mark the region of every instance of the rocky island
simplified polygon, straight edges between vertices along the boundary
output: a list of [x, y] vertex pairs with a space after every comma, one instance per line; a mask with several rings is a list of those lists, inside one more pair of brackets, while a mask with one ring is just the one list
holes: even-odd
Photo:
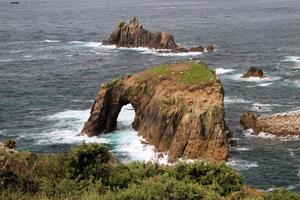
[[245, 78], [256, 77], [262, 78], [265, 77], [264, 74], [263, 70], [255, 67], [250, 67], [250, 69], [245, 73], [241, 76], [241, 78]]
[[258, 134], [261, 132], [263, 132], [271, 134], [282, 137], [289, 136], [300, 136], [300, 115], [296, 113], [277, 114], [269, 115], [256, 115], [252, 113], [248, 112], [247, 112], [242, 115], [240, 122], [244, 127], [244, 128], [253, 130], [253, 134]]
[[[174, 37], [170, 33], [166, 32], [157, 32], [153, 33], [145, 29], [139, 22], [137, 18], [133, 18], [128, 24], [124, 22], [120, 22], [116, 28], [113, 31], [108, 39], [102, 41], [102, 45], [115, 45], [118, 47], [126, 47], [131, 48], [140, 47], [144, 47], [152, 49], [159, 49], [161, 53], [166, 53], [195, 52], [204, 52], [205, 48], [201, 46], [193, 47], [189, 50], [185, 48], [179, 46], [175, 41]], [[209, 44], [207, 48], [206, 48], [208, 52], [213, 52], [215, 49], [213, 45]]]
[[141, 134], [150, 144], [155, 145], [158, 152], [168, 152], [169, 161], [175, 161], [179, 158], [192, 159], [203, 159], [226, 160], [228, 156], [228, 134], [225, 127], [224, 115], [223, 88], [221, 83], [215, 73], [211, 70], [203, 63], [199, 61], [185, 62], [173, 64], [164, 64], [112, 82], [101, 86], [91, 110], [91, 114], [81, 133], [93, 136], [112, 131], [116, 126], [118, 114], [123, 106], [130, 103], [134, 107], [136, 115], [133, 124], [133, 128]]

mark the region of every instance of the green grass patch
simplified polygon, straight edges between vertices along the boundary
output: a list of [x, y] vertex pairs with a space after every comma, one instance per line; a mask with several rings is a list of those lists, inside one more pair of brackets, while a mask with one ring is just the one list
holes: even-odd
[[164, 77], [168, 77], [170, 76], [172, 72], [168, 67], [170, 65], [166, 64], [162, 64], [162, 65], [157, 66], [150, 69], [150, 72], [154, 75]]
[[198, 85], [205, 84], [209, 82], [212, 82], [216, 80], [216, 76], [213, 70], [209, 69], [205, 64], [201, 63], [193, 63], [187, 62], [183, 64], [187, 65], [186, 66], [185, 69], [179, 70], [175, 70], [171, 68], [169, 64], [164, 64], [154, 67], [149, 70], [152, 76], [154, 75], [155, 76], [161, 78], [167, 78], [172, 77], [180, 83], [190, 86], [191, 85]]
[[187, 70], [186, 70], [181, 74], [180, 78], [181, 82], [187, 85], [197, 85], [204, 84], [211, 81], [215, 81], [216, 80], [216, 76], [214, 72], [207, 67], [207, 66], [203, 64], [199, 64], [193, 63], [188, 66]]

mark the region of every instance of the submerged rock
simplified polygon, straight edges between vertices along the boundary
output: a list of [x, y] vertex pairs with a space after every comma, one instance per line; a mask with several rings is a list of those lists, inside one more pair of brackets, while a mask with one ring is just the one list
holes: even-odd
[[206, 49], [207, 49], [207, 52], [211, 52], [209, 53], [214, 52], [215, 48], [213, 44], [209, 44]]
[[127, 104], [131, 103], [135, 110], [135, 118], [133, 124], [133, 128], [143, 136], [146, 141], [155, 146], [159, 152], [168, 152], [170, 161], [175, 161], [179, 158], [192, 159], [197, 159], [201, 158], [205, 159], [226, 160], [228, 156], [228, 133], [226, 129], [224, 118], [223, 88], [221, 83], [216, 77], [214, 72], [207, 68], [206, 65], [200, 62], [181, 62], [181, 63], [161, 65], [133, 75], [128, 77], [113, 81], [106, 85], [102, 85], [92, 107], [90, 117], [84, 126], [82, 133], [91, 136], [109, 132], [115, 129], [117, 122], [117, 118], [122, 107]]
[[[128, 24], [124, 22], [119, 23], [119, 24], [113, 31], [108, 39], [102, 41], [102, 45], [115, 45], [118, 47], [126, 47], [130, 48], [139, 47], [143, 47], [155, 49], [161, 49], [160, 51], [163, 53], [176, 53], [189, 52], [189, 50], [179, 46], [175, 41], [174, 37], [170, 33], [166, 32], [156, 32], [154, 33], [147, 30], [140, 24], [137, 18], [133, 18]], [[201, 47], [190, 48], [190, 52], [203, 52], [205, 48]], [[211, 50], [211, 53], [214, 49], [212, 45], [207, 48]]]
[[249, 112], [245, 112], [247, 113], [244, 113], [240, 121], [244, 128], [249, 129], [253, 129], [253, 134], [258, 134], [261, 132], [263, 132], [271, 134], [282, 137], [289, 136], [300, 136], [300, 114], [291, 113], [289, 114], [279, 114], [267, 115], [259, 116]]
[[241, 76], [241, 78], [245, 78], [256, 77], [262, 78], [264, 77], [264, 73], [263, 70], [255, 67], [250, 67], [250, 68], [246, 73]]

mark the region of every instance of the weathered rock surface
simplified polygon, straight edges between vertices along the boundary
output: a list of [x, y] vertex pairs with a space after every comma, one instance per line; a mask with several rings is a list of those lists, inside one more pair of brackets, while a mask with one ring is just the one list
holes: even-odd
[[[113, 31], [109, 38], [109, 39], [102, 41], [102, 45], [115, 45], [118, 47], [126, 47], [130, 48], [137, 47], [143, 47], [155, 49], [162, 49], [163, 53], [174, 53], [189, 52], [186, 48], [180, 47], [175, 41], [174, 37], [170, 33], [166, 32], [157, 32], [153, 33], [145, 29], [139, 22], [137, 18], [134, 18], [127, 24], [124, 22], [119, 23], [119, 24]], [[201, 47], [194, 47], [196, 48], [191, 48], [191, 52], [197, 52], [195, 51], [203, 52], [205, 48]], [[209, 53], [214, 51], [213, 45], [209, 45], [207, 49]]]
[[246, 73], [241, 76], [241, 78], [245, 78], [256, 77], [262, 78], [265, 77], [264, 74], [263, 70], [255, 67], [250, 67], [250, 68]]
[[245, 113], [244, 113], [240, 121], [243, 126], [247, 129], [253, 129], [253, 134], [258, 134], [261, 132], [263, 132], [276, 135], [277, 136], [300, 136], [300, 114], [293, 113], [287, 114], [262, 115], [262, 116], [252, 114], [254, 113], [247, 112]]
[[112, 131], [116, 126], [118, 114], [123, 106], [130, 103], [133, 105], [136, 114], [133, 124], [133, 128], [141, 134], [149, 143], [154, 145], [159, 152], [168, 152], [170, 162], [182, 157], [186, 159], [202, 159], [226, 160], [228, 156], [228, 134], [226, 130], [224, 118], [223, 87], [213, 71], [209, 70], [203, 63], [195, 62], [184, 62], [182, 63], [161, 65], [119, 80], [116, 80], [106, 85], [102, 85], [92, 107], [90, 117], [83, 128], [82, 133], [91, 136]]

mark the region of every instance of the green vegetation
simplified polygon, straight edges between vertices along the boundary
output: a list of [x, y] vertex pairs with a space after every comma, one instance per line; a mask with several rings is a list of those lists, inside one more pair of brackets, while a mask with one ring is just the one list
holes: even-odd
[[216, 80], [216, 77], [213, 71], [209, 69], [206, 65], [202, 64], [191, 63], [181, 76], [180, 78], [183, 83], [187, 85], [197, 85], [205, 83]]
[[179, 81], [179, 83], [190, 86], [193, 85], [197, 86], [200, 85], [204, 85], [208, 83], [213, 82], [216, 80], [216, 76], [213, 70], [210, 70], [206, 65], [202, 63], [189, 62], [186, 62], [177, 64], [179, 67], [179, 65], [184, 66], [181, 70], [176, 69], [176, 65], [166, 64], [161, 65], [154, 67], [149, 70], [151, 74], [156, 76], [160, 78], [174, 78], [174, 80]]
[[162, 64], [162, 65], [157, 66], [150, 69], [150, 72], [154, 75], [162, 77], [169, 77], [172, 73], [172, 71], [167, 67], [170, 65], [166, 64]]
[[191, 199], [196, 200], [200, 199], [211, 200], [237, 200], [241, 199], [248, 200], [283, 200], [287, 199], [296, 200], [300, 199], [299, 195], [282, 189], [269, 193], [262, 193], [244, 186], [240, 175], [223, 163], [209, 163], [205, 162], [185, 163], [181, 163], [171, 166], [160, 165], [153, 163], [132, 162], [128, 164], [123, 164], [116, 161], [105, 146], [98, 144], [85, 144], [75, 147], [70, 153], [55, 155], [45, 155], [30, 153], [12, 153], [4, 156], [12, 158], [11, 164], [6, 166], [6, 169], [0, 171], [0, 199], [34, 199], [97, 200], [155, 200], [166, 199], [187, 200]]

